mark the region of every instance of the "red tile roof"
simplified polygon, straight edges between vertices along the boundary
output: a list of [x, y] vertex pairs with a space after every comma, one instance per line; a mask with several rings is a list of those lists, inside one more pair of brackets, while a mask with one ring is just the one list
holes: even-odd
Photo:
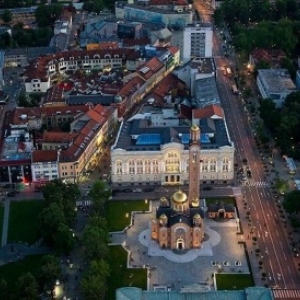
[[285, 53], [282, 50], [278, 49], [271, 49], [273, 50], [267, 49], [256, 49], [252, 51], [251, 56], [257, 61], [263, 60], [270, 63], [275, 60], [276, 61], [280, 60], [286, 57]]
[[146, 80], [147, 80], [150, 78], [157, 72], [162, 68], [164, 67], [164, 64], [159, 60], [155, 57], [148, 61], [137, 70], [137, 72], [140, 76]]
[[85, 105], [71, 106], [67, 106], [65, 105], [63, 106], [46, 106], [42, 107], [42, 115], [45, 116], [51, 116], [56, 114], [59, 113], [62, 115], [70, 115], [75, 116], [81, 113], [85, 113], [89, 111], [90, 107], [91, 106]]
[[123, 98], [132, 94], [138, 90], [145, 82], [146, 81], [142, 78], [138, 76], [133, 77], [131, 80], [124, 84], [122, 88], [118, 93], [117, 95], [121, 96]]
[[12, 124], [15, 125], [23, 125], [27, 124], [29, 119], [33, 120], [36, 119], [36, 120], [41, 119], [41, 108], [39, 107], [23, 108], [17, 107], [14, 111], [13, 115], [13, 119]]
[[193, 118], [198, 119], [205, 118], [209, 118], [213, 116], [217, 116], [221, 118], [224, 118], [224, 112], [222, 107], [217, 105], [210, 105], [205, 107], [197, 109], [193, 109]]
[[59, 102], [61, 103], [65, 103], [64, 94], [63, 95], [63, 90], [56, 85], [47, 90], [45, 97], [44, 95], [43, 105], [45, 105]]
[[184, 82], [178, 78], [178, 77], [171, 73], [169, 73], [155, 88], [153, 92], [159, 96], [163, 97], [165, 96], [174, 89], [178, 89], [179, 88], [183, 89], [184, 87]]
[[32, 161], [33, 163], [38, 162], [56, 162], [57, 160], [57, 151], [55, 150], [36, 150], [32, 152]]
[[69, 143], [71, 142], [79, 136], [79, 133], [75, 133], [57, 132], [45, 132], [43, 133], [42, 142], [45, 143], [60, 143], [60, 144], [64, 142]]

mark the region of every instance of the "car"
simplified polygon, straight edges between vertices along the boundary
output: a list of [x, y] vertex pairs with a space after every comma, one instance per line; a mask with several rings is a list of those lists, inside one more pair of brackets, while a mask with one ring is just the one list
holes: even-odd
[[131, 193], [132, 191], [132, 189], [128, 188], [126, 188], [122, 190], [122, 192], [127, 193]]
[[134, 193], [140, 193], [144, 191], [140, 188], [135, 188], [131, 191]]
[[153, 192], [154, 190], [154, 188], [152, 187], [148, 187], [144, 189], [144, 192]]
[[213, 187], [211, 186], [204, 186], [203, 189], [203, 191], [208, 191], [213, 190]]
[[9, 197], [13, 197], [17, 195], [15, 194], [19, 194], [15, 191], [10, 191], [12, 192], [7, 192], [6, 196]]

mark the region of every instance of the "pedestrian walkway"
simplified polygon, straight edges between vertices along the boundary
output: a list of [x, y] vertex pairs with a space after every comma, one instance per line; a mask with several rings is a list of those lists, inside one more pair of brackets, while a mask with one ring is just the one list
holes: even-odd
[[9, 220], [10, 204], [10, 200], [7, 198], [6, 198], [4, 206], [4, 210], [3, 227], [2, 232], [1, 247], [5, 246], [7, 244], [7, 240], [8, 226]]
[[261, 181], [257, 182], [252, 180], [249, 180], [242, 185], [246, 186], [250, 186], [263, 187], [268, 187], [270, 184], [267, 182]]

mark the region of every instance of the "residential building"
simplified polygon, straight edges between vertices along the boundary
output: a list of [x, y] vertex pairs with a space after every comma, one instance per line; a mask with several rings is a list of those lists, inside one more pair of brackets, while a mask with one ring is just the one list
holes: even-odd
[[35, 150], [32, 152], [31, 159], [32, 182], [35, 183], [43, 184], [55, 179], [59, 178], [58, 156], [59, 152], [56, 150]]
[[188, 168], [189, 152], [188, 148], [189, 138], [189, 128], [188, 123], [197, 124], [201, 129], [201, 150], [200, 179], [202, 183], [230, 183], [234, 178], [234, 146], [230, 139], [224, 117], [222, 113], [222, 108], [216, 113], [215, 109], [211, 109], [211, 113], [207, 113], [207, 108], [197, 110], [193, 114], [193, 120], [179, 119], [179, 113], [173, 108], [160, 109], [152, 107], [150, 113], [140, 114], [122, 124], [114, 144], [111, 151], [111, 179], [114, 186], [146, 184], [161, 185], [188, 184]]
[[78, 136], [73, 136], [74, 139], [67, 138], [60, 150], [59, 148], [59, 176], [62, 180], [67, 181], [76, 182], [88, 169], [92, 165], [96, 163], [98, 155], [101, 153], [103, 145], [114, 133], [117, 122], [117, 110], [111, 107], [106, 108], [98, 104], [96, 107], [90, 110], [84, 115], [76, 119], [71, 125], [71, 135], [78, 134]]
[[271, 98], [277, 107], [281, 107], [287, 96], [291, 93], [296, 91], [296, 87], [290, 76], [290, 75], [287, 69], [259, 69], [257, 79], [257, 85], [261, 95], [263, 99]]
[[282, 59], [286, 58], [286, 57], [285, 53], [281, 50], [273, 49], [255, 49], [250, 53], [249, 58], [249, 66], [252, 70], [257, 67], [256, 66], [258, 62], [263, 61], [269, 64], [271, 68], [279, 68], [281, 63]]
[[192, 23], [186, 25], [183, 32], [183, 46], [182, 57], [183, 63], [195, 57], [212, 57], [213, 35], [213, 29], [211, 24], [207, 23]]

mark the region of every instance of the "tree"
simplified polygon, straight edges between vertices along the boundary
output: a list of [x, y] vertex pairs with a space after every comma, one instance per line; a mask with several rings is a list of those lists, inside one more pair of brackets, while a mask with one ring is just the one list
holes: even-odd
[[16, 299], [21, 300], [32, 300], [39, 299], [38, 286], [37, 282], [34, 276], [30, 273], [25, 273], [18, 278], [16, 282], [15, 288], [16, 294]]
[[1, 17], [4, 23], [8, 23], [11, 22], [12, 18], [12, 14], [10, 10], [6, 9], [2, 14]]
[[285, 194], [288, 188], [288, 184], [286, 180], [283, 180], [279, 178], [276, 178], [275, 181], [274, 186], [277, 191], [281, 194]]
[[110, 273], [110, 269], [108, 263], [102, 259], [98, 260], [92, 261], [90, 265], [84, 275], [82, 280], [80, 284], [81, 289], [85, 299], [88, 300], [102, 300], [106, 299], [106, 291], [107, 287], [106, 282], [108, 277]]
[[224, 21], [223, 12], [221, 8], [216, 8], [214, 12], [213, 18], [214, 20], [215, 25], [219, 27], [220, 26], [222, 25]]
[[73, 249], [75, 245], [75, 236], [73, 236], [73, 232], [69, 227], [64, 224], [60, 224], [60, 225], [57, 229], [57, 230], [53, 236], [54, 247], [55, 251], [59, 254], [70, 254]]
[[62, 12], [62, 7], [60, 4], [56, 4], [48, 5], [42, 4], [41, 6], [40, 4], [35, 12], [35, 17], [39, 27], [46, 27], [52, 25], [57, 18]]
[[40, 284], [40, 286], [47, 287], [45, 288], [53, 290], [52, 289], [57, 279], [61, 279], [62, 274], [62, 270], [60, 264], [60, 262], [58, 258], [52, 255], [47, 255], [43, 257], [42, 261], [42, 265], [39, 271], [38, 278], [38, 280]]
[[8, 298], [8, 288], [6, 280], [2, 278], [0, 282], [0, 294], [2, 298], [0, 299], [7, 300]]
[[90, 260], [96, 259], [107, 258], [108, 256], [108, 245], [107, 247], [108, 239], [108, 234], [106, 230], [104, 229], [99, 228], [95, 227], [87, 227], [87, 228], [84, 232], [82, 240], [83, 241], [85, 257]]
[[106, 201], [107, 201], [111, 194], [111, 193], [107, 186], [104, 182], [100, 181], [96, 181], [98, 182], [95, 182], [89, 192], [89, 196], [92, 198], [93, 202], [93, 211], [97, 214], [103, 215], [104, 211], [104, 205]]
[[276, 106], [272, 99], [263, 99], [260, 104], [259, 110], [259, 114], [262, 119], [263, 120], [265, 125], [270, 131], [274, 133], [276, 128], [279, 126], [280, 118], [279, 112], [277, 111]]
[[284, 199], [283, 206], [288, 213], [291, 214], [298, 214], [300, 210], [300, 200], [299, 202], [300, 196], [300, 191], [296, 190], [292, 191], [292, 192], [285, 194]]

